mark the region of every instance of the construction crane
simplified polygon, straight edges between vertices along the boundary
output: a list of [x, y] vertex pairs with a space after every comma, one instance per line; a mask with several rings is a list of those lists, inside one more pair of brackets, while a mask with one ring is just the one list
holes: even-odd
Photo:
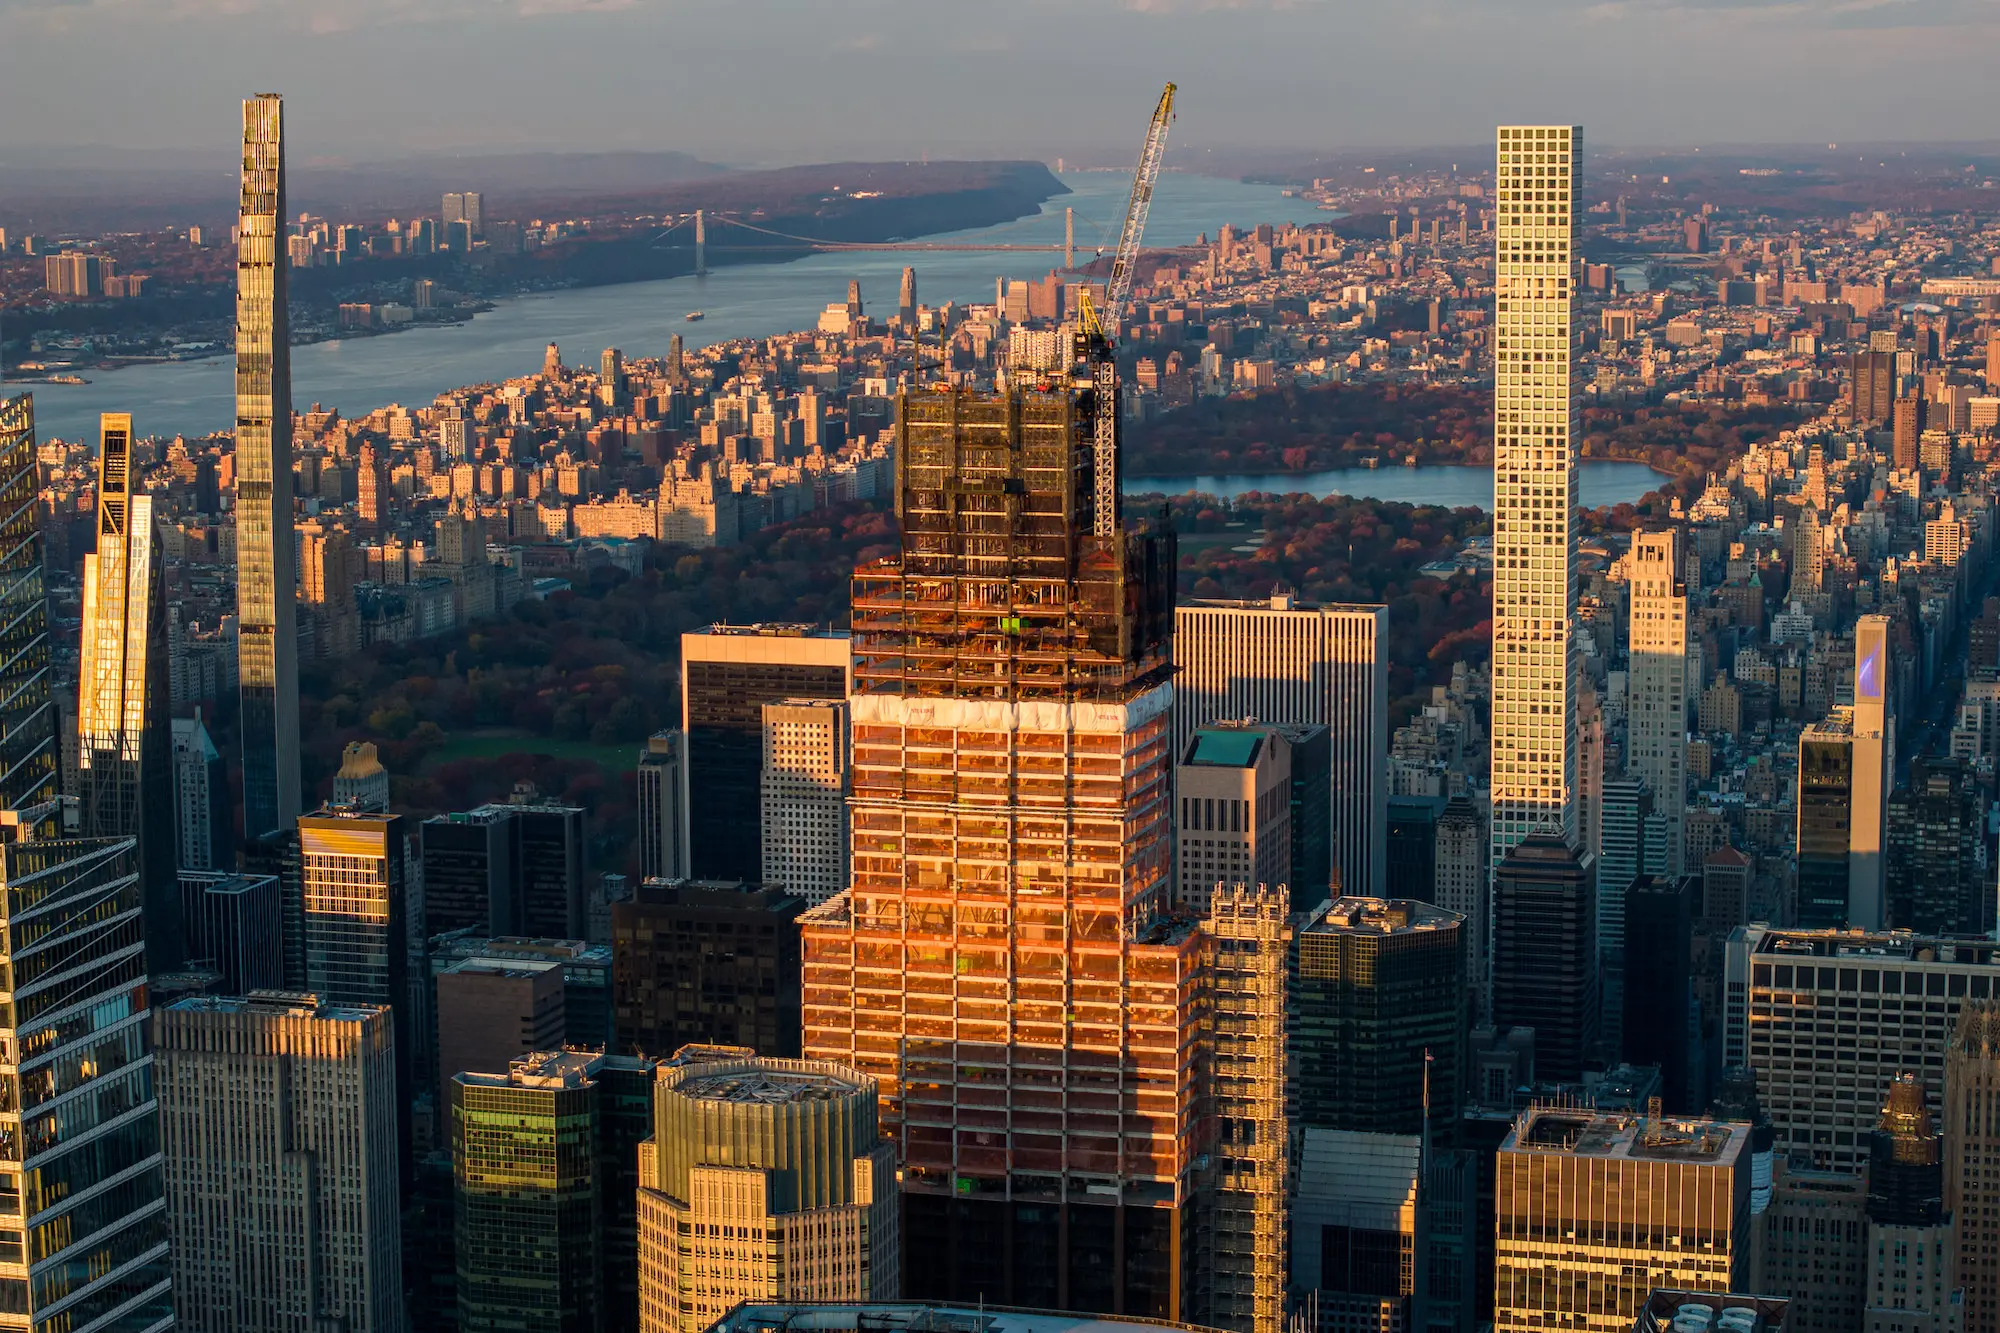
[[1079, 360], [1087, 371], [1097, 399], [1093, 441], [1094, 482], [1094, 536], [1115, 539], [1122, 525], [1118, 470], [1120, 398], [1115, 356], [1115, 339], [1131, 290], [1138, 252], [1164, 153], [1177, 85], [1166, 83], [1150, 123], [1135, 174], [1128, 206], [1105, 295], [1102, 317], [1084, 288], [1079, 307]]

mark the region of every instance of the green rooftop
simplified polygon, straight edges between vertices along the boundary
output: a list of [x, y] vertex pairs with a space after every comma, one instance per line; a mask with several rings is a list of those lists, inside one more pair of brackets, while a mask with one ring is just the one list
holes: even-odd
[[1184, 762], [1188, 764], [1243, 768], [1254, 765], [1265, 735], [1261, 729], [1199, 729], [1195, 734]]

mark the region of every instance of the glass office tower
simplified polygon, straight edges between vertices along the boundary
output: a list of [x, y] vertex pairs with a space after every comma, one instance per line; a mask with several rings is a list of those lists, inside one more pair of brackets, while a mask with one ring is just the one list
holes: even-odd
[[104, 414], [101, 424], [96, 551], [85, 557], [78, 705], [78, 778], [83, 831], [95, 837], [137, 837], [144, 893], [148, 970], [155, 974], [178, 969], [184, 958], [179, 887], [175, 863], [175, 806], [165, 612], [164, 563], [156, 540], [152, 496], [131, 489], [132, 418], [127, 414]]

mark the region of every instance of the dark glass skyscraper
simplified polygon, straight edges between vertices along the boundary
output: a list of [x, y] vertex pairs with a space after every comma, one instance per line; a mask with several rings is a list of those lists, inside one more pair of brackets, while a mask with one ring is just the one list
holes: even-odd
[[1502, 1030], [1520, 1025], [1536, 1029], [1536, 1075], [1546, 1081], [1575, 1082], [1599, 1053], [1599, 988], [1595, 887], [1591, 867], [1561, 839], [1534, 833], [1518, 843], [1495, 870], [1491, 1022]]
[[1691, 939], [1699, 889], [1695, 876], [1639, 876], [1629, 886], [1626, 899], [1625, 1000], [1622, 1017], [1622, 1059], [1629, 1064], [1659, 1066], [1664, 1107], [1673, 1114], [1692, 1113], [1702, 1099], [1690, 1078], [1698, 1073], [1693, 1064], [1689, 1032], [1692, 997]]
[[0, 1305], [8, 1323], [33, 1328], [101, 1328], [153, 1333], [173, 1325], [166, 1219], [148, 1029], [149, 1013], [138, 857], [132, 838], [58, 839], [53, 701], [50, 682], [32, 399], [22, 395], [0, 403], [0, 639], [0, 956], [9, 984], [8, 1004], [0, 1007], [0, 1047], [19, 1068], [4, 1082], [17, 1137], [0, 1162], [0, 1261], [20, 1274], [0, 1277]]
[[1913, 760], [1907, 786], [1889, 799], [1886, 825], [1888, 925], [1925, 934], [1985, 934], [1993, 930], [1995, 905], [1990, 879], [1977, 858], [1984, 804], [1963, 759], [1929, 756]]
[[284, 220], [286, 211], [282, 100], [274, 94], [259, 94], [244, 102], [237, 283], [236, 425], [238, 634], [245, 838], [249, 841], [288, 831], [301, 809], [296, 655], [294, 545], [292, 525], [292, 438]]
[[131, 490], [132, 417], [105, 413], [101, 421], [96, 551], [85, 557], [78, 707], [78, 781], [83, 831], [95, 837], [137, 837], [145, 906], [146, 955], [149, 973], [177, 970], [184, 956], [180, 895], [175, 862], [175, 806], [165, 614], [164, 563], [156, 538], [152, 496]]
[[579, 1050], [526, 1054], [503, 1071], [459, 1073], [450, 1086], [459, 1326], [462, 1333], [489, 1333], [533, 1327], [555, 1333], [627, 1333], [638, 1325], [636, 1208], [639, 1144], [652, 1130], [651, 1099], [652, 1063]]
[[1358, 1132], [1416, 1135], [1424, 1128], [1426, 1056], [1429, 1060], [1431, 1125], [1439, 1143], [1455, 1143], [1468, 1007], [1462, 917], [1418, 901], [1347, 897], [1312, 912], [1297, 938], [1293, 1048], [1297, 1073], [1293, 1090], [1299, 1119], [1306, 1125]]
[[1820, 723], [1805, 728], [1799, 741], [1797, 916], [1801, 928], [1837, 928], [1847, 924], [1855, 774], [1852, 709], [1839, 707]]
[[[38, 473], [33, 400], [28, 394], [0, 401], [0, 624], [6, 627], [0, 635], [0, 807], [23, 810], [41, 806], [56, 796], [55, 718], [49, 680], [50, 667], [43, 562], [43, 541], [37, 518]], [[53, 811], [46, 817], [53, 832]]]

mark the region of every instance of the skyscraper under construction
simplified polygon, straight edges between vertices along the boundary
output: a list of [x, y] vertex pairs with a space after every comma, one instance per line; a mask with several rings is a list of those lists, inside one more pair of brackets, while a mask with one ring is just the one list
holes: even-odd
[[1094, 435], [1103, 403], [1089, 383], [1049, 382], [997, 392], [923, 391], [904, 397], [897, 432], [902, 552], [855, 571], [851, 889], [804, 917], [805, 1053], [856, 1067], [880, 1081], [884, 1130], [897, 1139], [905, 1193], [903, 1295], [1185, 1319], [1196, 1307], [1195, 1169], [1205, 1149], [1198, 1099], [1203, 930], [1169, 906], [1171, 643], [1175, 543], [1171, 533], [1098, 522]]

